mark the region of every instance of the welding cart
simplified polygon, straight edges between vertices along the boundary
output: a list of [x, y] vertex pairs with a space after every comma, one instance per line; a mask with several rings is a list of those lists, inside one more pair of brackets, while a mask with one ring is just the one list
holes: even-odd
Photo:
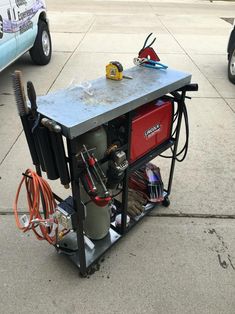
[[[65, 213], [63, 218], [69, 217], [73, 231], [66, 235], [66, 239], [56, 243], [55, 247], [59, 252], [67, 255], [78, 267], [82, 275], [86, 275], [92, 267], [106, 251], [131, 230], [154, 206], [149, 207], [138, 217], [127, 222], [128, 190], [128, 180], [132, 173], [166, 151], [171, 151], [171, 159], [168, 183], [164, 189], [164, 198], [161, 203], [165, 206], [169, 205], [169, 196], [171, 192], [175, 163], [179, 156], [178, 145], [182, 120], [185, 115], [185, 100], [187, 92], [197, 90], [197, 84], [190, 84], [192, 75], [171, 69], [164, 70], [157, 70], [136, 66], [125, 71], [125, 74], [133, 78], [116, 81], [109, 80], [104, 77], [99, 78], [84, 85], [75, 85], [67, 89], [62, 90], [37, 98], [37, 112], [39, 117], [45, 121], [50, 121], [59, 126], [63, 139], [67, 144], [65, 161], [68, 166], [69, 172], [65, 172], [71, 183], [72, 195], [64, 200], [54, 194]], [[125, 129], [122, 135], [121, 149], [125, 153], [128, 165], [123, 172], [122, 180], [121, 214], [121, 222], [119, 228], [111, 221], [106, 235], [100, 239], [92, 241], [92, 246], [84, 240], [84, 223], [86, 216], [86, 205], [81, 198], [81, 162], [78, 158], [78, 139], [92, 130], [96, 131], [101, 126], [109, 127], [115, 125], [116, 118], [125, 122]], [[162, 120], [145, 126], [145, 122], [153, 119], [157, 115], [162, 115]], [[155, 102], [160, 99], [164, 101], [164, 107], [157, 107]], [[177, 113], [171, 108], [172, 100], [177, 102]], [[166, 121], [165, 131], [162, 132], [164, 125], [161, 121]], [[54, 151], [55, 159], [61, 154]], [[184, 153], [186, 153], [188, 143], [185, 144]], [[41, 170], [46, 170], [37, 168], [37, 172], [41, 175]]]

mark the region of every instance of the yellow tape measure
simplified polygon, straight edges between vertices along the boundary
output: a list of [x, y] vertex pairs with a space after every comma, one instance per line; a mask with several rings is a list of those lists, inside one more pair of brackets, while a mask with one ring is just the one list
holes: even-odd
[[106, 76], [108, 79], [117, 80], [122, 80], [123, 76], [123, 67], [120, 62], [116, 61], [113, 61], [106, 65]]

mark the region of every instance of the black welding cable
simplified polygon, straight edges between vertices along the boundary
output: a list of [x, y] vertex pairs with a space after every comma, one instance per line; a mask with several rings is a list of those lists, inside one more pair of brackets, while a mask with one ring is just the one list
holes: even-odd
[[[174, 112], [172, 126], [173, 129], [173, 125], [176, 123], [174, 130], [171, 135], [172, 138], [175, 134], [177, 129], [178, 110], [178, 101], [175, 101], [173, 98], [173, 112]], [[175, 111], [175, 103], [177, 103], [177, 107]]]
[[[178, 124], [179, 123], [176, 123], [175, 128], [171, 135], [172, 138], [175, 136]], [[173, 121], [173, 125], [175, 122], [175, 120], [176, 122], [178, 118], [178, 114], [177, 114], [174, 119]]]
[[[186, 157], [188, 149], [189, 139], [189, 127], [187, 111], [185, 104], [184, 103], [183, 109], [183, 113], [185, 125], [185, 129], [186, 137], [185, 143], [183, 147], [176, 155], [176, 160], [179, 162], [182, 162]], [[178, 157], [182, 155], [183, 153], [183, 157], [181, 158], [177, 158]]]
[[[183, 108], [183, 112], [185, 123], [186, 139], [184, 147], [181, 150], [181, 151], [176, 154], [176, 161], [181, 162], [186, 158], [188, 150], [189, 138], [189, 126], [187, 110], [185, 104], [184, 104]], [[182, 154], [184, 155], [180, 158], [177, 158], [178, 157], [182, 155]]]
[[[179, 113], [178, 108], [178, 103], [176, 100], [177, 105], [176, 112], [174, 112], [173, 123], [177, 120], [178, 116], [178, 111]], [[175, 106], [173, 105], [173, 107], [175, 111]], [[173, 101], [173, 103], [174, 105], [175, 101]]]
[[[188, 121], [188, 117], [187, 112], [185, 104], [183, 107], [183, 114], [185, 122], [185, 129], [186, 137], [186, 141], [183, 147], [176, 155], [176, 157], [181, 155], [186, 149], [187, 152], [188, 146], [189, 132]], [[172, 137], [174, 136], [177, 128], [177, 126], [174, 132], [173, 131]], [[171, 149], [173, 155], [173, 150], [171, 147]], [[180, 160], [179, 160], [176, 158], [177, 161], [182, 161]], [[171, 158], [174, 156], [170, 156]], [[184, 156], [183, 160], [185, 158]]]
[[[183, 115], [185, 124], [185, 128], [186, 138], [185, 143], [183, 147], [176, 155], [176, 159], [178, 162], [182, 162], [186, 157], [188, 151], [189, 137], [189, 127], [188, 116], [186, 106], [184, 102], [183, 107]], [[159, 155], [161, 157], [171, 159], [173, 158], [173, 151], [171, 147], [172, 154], [171, 156]], [[172, 134], [172, 138], [175, 134], [178, 126], [178, 122], [177, 120], [177, 124], [175, 129]], [[181, 158], [177, 158], [182, 155], [183, 153], [183, 157]]]
[[[174, 130], [175, 131], [172, 131], [171, 137], [173, 138], [176, 132], [178, 125], [178, 110], [179, 104], [178, 106], [178, 101], [173, 98], [172, 97], [173, 101], [173, 112], [175, 111], [175, 107], [174, 104], [177, 103], [177, 108], [175, 113], [174, 114], [172, 125], [176, 123]], [[174, 155], [168, 156], [160, 154], [159, 156], [163, 158], [171, 159], [174, 157], [172, 156]], [[173, 152], [172, 148], [171, 147], [171, 151], [173, 155]]]

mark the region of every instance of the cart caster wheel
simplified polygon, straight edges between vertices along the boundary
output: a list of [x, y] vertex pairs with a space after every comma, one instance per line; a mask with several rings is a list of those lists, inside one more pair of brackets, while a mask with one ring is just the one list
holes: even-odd
[[162, 204], [164, 207], [168, 207], [170, 205], [170, 201], [168, 197], [169, 196], [165, 196], [163, 202], [162, 200]]
[[83, 273], [79, 272], [79, 276], [82, 278], [87, 278], [88, 277], [88, 273], [86, 272], [87, 273]]

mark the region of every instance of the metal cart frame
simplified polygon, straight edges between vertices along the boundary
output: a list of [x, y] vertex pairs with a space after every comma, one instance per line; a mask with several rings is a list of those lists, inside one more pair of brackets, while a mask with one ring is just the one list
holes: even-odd
[[[122, 80], [122, 82], [115, 82], [101, 78], [91, 82], [91, 87], [93, 91], [93, 96], [86, 93], [86, 90], [79, 86], [68, 90], [63, 90], [51, 95], [40, 97], [38, 103], [38, 111], [41, 115], [54, 120], [62, 127], [62, 131], [67, 140], [68, 159], [70, 168], [71, 183], [72, 189], [73, 207], [77, 215], [75, 230], [76, 230], [77, 251], [69, 252], [60, 247], [57, 247], [58, 252], [66, 254], [79, 268], [81, 275], [85, 276], [91, 268], [101, 257], [104, 253], [132, 229], [151, 209], [145, 211], [137, 220], [133, 221], [126, 227], [128, 197], [128, 178], [131, 173], [166, 150], [171, 147], [173, 152], [173, 157], [171, 163], [168, 184], [165, 190], [165, 197], [166, 207], [168, 204], [168, 200], [171, 190], [180, 133], [183, 108], [187, 91], [186, 86], [191, 82], [191, 75], [189, 74], [169, 69], [167, 70], [155, 70], [138, 67], [134, 67], [126, 71], [126, 74], [133, 77], [133, 80]], [[128, 161], [130, 156], [131, 134], [131, 126], [133, 114], [137, 108], [144, 104], [174, 91], [178, 91], [178, 121], [175, 136], [149, 152], [141, 158], [130, 164], [125, 172], [125, 176], [123, 181], [121, 230], [117, 230], [113, 223], [110, 227], [109, 233], [104, 239], [100, 240], [94, 241], [95, 247], [92, 251], [85, 246], [84, 239], [84, 231], [83, 224], [85, 217], [85, 207], [81, 201], [80, 197], [79, 178], [80, 173], [76, 156], [77, 152], [76, 147], [76, 138], [80, 135], [121, 115], [125, 114], [127, 118], [128, 131], [126, 135], [126, 145], [125, 149]]]

